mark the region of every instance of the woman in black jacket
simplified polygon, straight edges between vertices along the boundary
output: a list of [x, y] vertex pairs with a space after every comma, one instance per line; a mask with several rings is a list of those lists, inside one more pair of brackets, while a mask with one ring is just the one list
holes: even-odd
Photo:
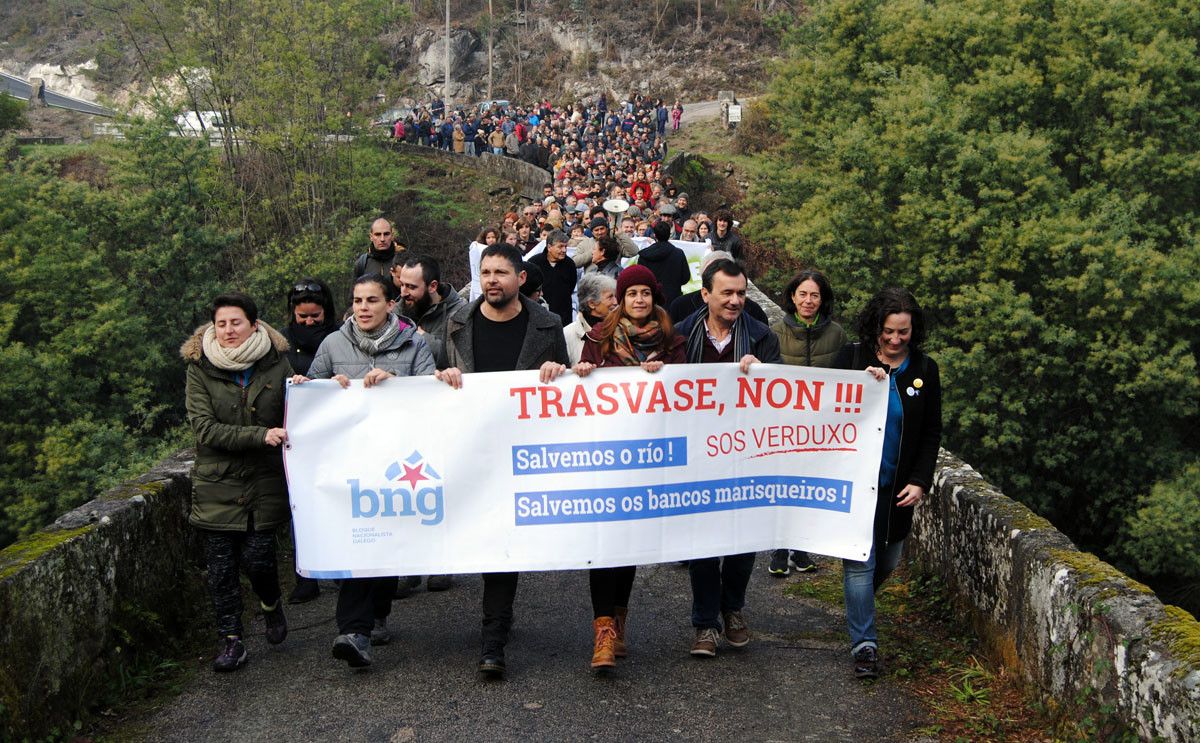
[[878, 674], [878, 653], [875, 620], [874, 593], [899, 562], [903, 543], [911, 528], [913, 507], [921, 501], [931, 486], [941, 438], [941, 390], [937, 364], [919, 349], [925, 335], [924, 313], [911, 293], [900, 288], [885, 288], [873, 297], [858, 318], [857, 329], [861, 341], [844, 347], [833, 364], [837, 368], [867, 370], [878, 380], [888, 379], [889, 391], [882, 458], [879, 471], [872, 549], [866, 561], [844, 560], [844, 591], [855, 676], [874, 679]]
[[[318, 348], [326, 337], [340, 328], [339, 318], [335, 312], [331, 289], [322, 280], [306, 277], [296, 282], [288, 293], [288, 310], [289, 322], [282, 332], [289, 344], [287, 355], [291, 366], [296, 374], [307, 375]], [[297, 573], [295, 585], [288, 599], [289, 604], [304, 603], [317, 598], [320, 594], [318, 581], [301, 576]]]

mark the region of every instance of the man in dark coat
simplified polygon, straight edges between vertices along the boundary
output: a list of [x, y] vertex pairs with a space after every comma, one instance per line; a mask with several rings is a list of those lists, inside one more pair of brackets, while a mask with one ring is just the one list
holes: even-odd
[[[436, 372], [436, 378], [457, 389], [464, 384], [463, 375], [475, 372], [507, 371], [540, 369], [542, 382], [547, 382], [565, 370], [568, 356], [560, 318], [534, 302], [521, 296], [520, 289], [525, 279], [520, 251], [504, 242], [486, 248], [481, 254], [480, 279], [483, 296], [461, 307], [448, 318], [446, 348], [448, 367]], [[482, 636], [482, 651], [478, 671], [492, 677], [502, 677], [506, 669], [504, 651], [513, 616], [513, 608], [519, 573], [484, 573]]]
[[[747, 373], [753, 363], [781, 363], [778, 338], [766, 325], [747, 316], [744, 311], [747, 280], [741, 266], [732, 260], [722, 259], [712, 262], [702, 273], [702, 296], [706, 305], [682, 322], [676, 330], [686, 338], [686, 355], [689, 363], [738, 363], [743, 373]], [[744, 647], [750, 640], [748, 626], [742, 613], [747, 585], [753, 570], [755, 553], [696, 559], [688, 562], [693, 597], [691, 621], [696, 632], [691, 654], [698, 657], [715, 657], [723, 626], [725, 643], [736, 648]]]
[[680, 296], [682, 287], [691, 281], [691, 269], [686, 256], [683, 251], [669, 242], [672, 234], [672, 226], [667, 220], [659, 220], [653, 227], [656, 241], [640, 251], [638, 255], [638, 264], [650, 269], [661, 285], [667, 307]]

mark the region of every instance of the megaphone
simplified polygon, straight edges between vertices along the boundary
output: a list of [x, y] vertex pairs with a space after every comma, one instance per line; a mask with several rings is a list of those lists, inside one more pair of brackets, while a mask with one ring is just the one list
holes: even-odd
[[602, 207], [609, 216], [609, 221], [616, 227], [618, 217], [630, 208], [630, 203], [624, 200], [613, 198], [603, 202]]

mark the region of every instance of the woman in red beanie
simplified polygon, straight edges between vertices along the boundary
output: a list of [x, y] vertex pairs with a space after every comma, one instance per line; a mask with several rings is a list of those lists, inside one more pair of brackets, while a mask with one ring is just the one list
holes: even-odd
[[[648, 373], [656, 373], [666, 363], [685, 362], [684, 339], [674, 332], [659, 283], [652, 272], [644, 266], [634, 265], [623, 270], [617, 278], [617, 307], [585, 336], [580, 361], [572, 368], [578, 376], [585, 377], [598, 367], [639, 366]], [[593, 669], [602, 671], [615, 667], [617, 658], [626, 656], [625, 631], [629, 599], [636, 571], [636, 566], [591, 569], [589, 578], [594, 615], [594, 649], [591, 664]]]

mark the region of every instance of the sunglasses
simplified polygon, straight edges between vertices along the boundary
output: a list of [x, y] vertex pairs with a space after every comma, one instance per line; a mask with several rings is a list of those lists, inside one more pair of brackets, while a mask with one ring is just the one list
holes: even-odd
[[304, 284], [296, 284], [293, 288], [293, 292], [303, 292], [322, 293], [322, 288], [319, 284], [313, 283], [306, 283]]

